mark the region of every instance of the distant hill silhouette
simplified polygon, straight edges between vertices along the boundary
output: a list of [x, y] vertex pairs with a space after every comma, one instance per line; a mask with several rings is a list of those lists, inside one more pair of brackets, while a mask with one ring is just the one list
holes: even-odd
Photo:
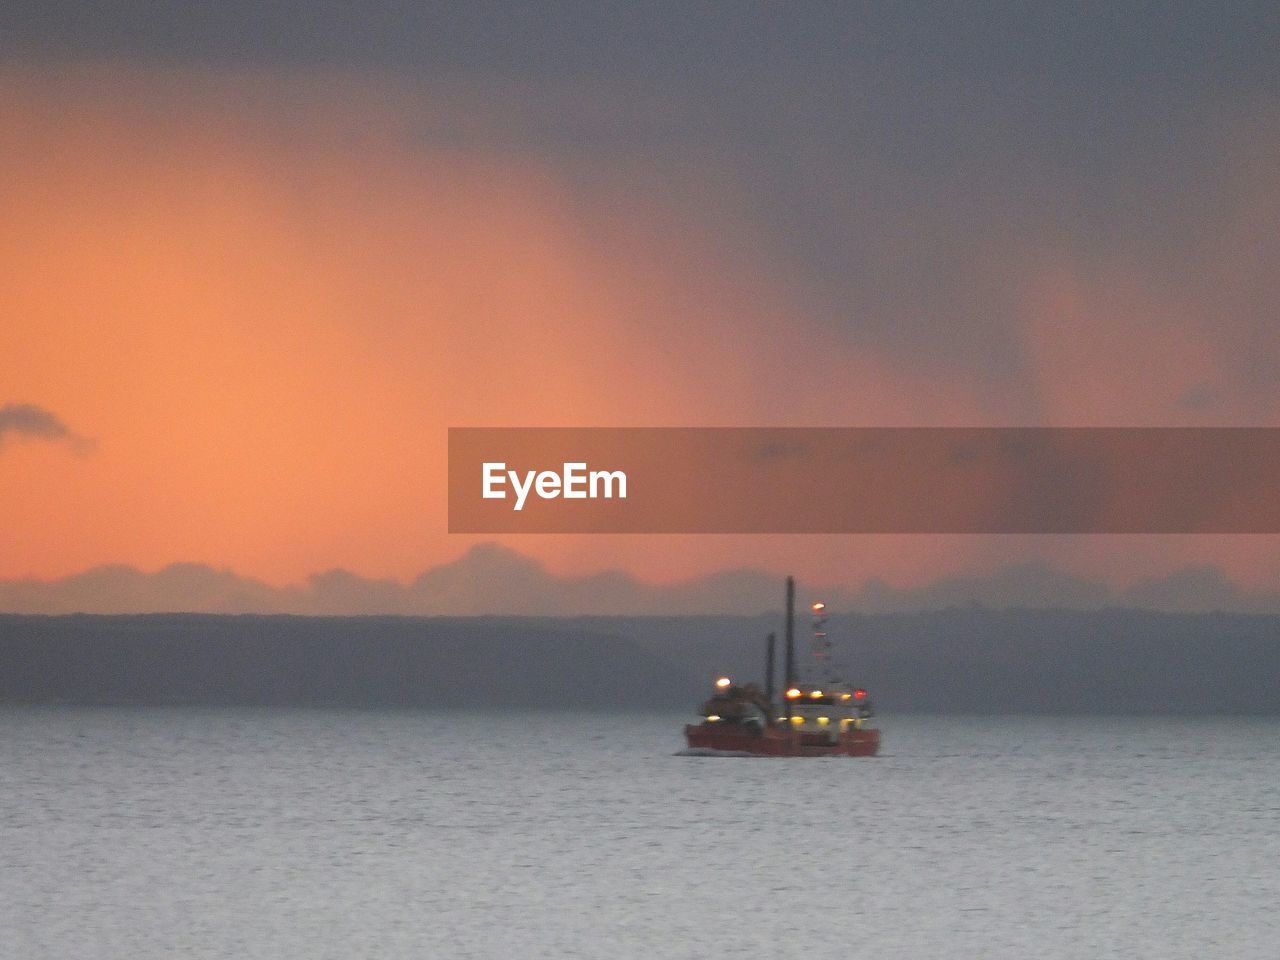
[[[119, 613], [176, 612], [341, 615], [391, 614], [433, 616], [516, 615], [526, 616], [752, 614], [777, 605], [782, 575], [754, 569], [729, 570], [677, 584], [650, 584], [616, 570], [580, 577], [559, 577], [547, 571], [538, 561], [496, 544], [480, 544], [455, 561], [428, 570], [409, 583], [365, 578], [341, 569], [315, 574], [302, 586], [278, 587], [200, 564], [174, 564], [150, 574], [125, 566], [105, 566], [54, 581], [0, 580], [0, 611], [24, 613]], [[1088, 610], [1120, 606], [1183, 612], [1213, 610], [1280, 614], [1280, 593], [1242, 592], [1215, 566], [1189, 568], [1114, 592], [1104, 583], [1069, 574], [1043, 562], [1012, 565], [987, 575], [946, 577], [917, 588], [901, 589], [873, 579], [859, 587], [801, 584], [807, 597], [824, 599], [831, 609], [881, 613], [977, 605], [989, 607], [1059, 607]]]
[[[480, 618], [236, 616], [211, 615], [49, 616], [0, 615], [0, 701], [9, 703], [331, 705], [375, 707], [694, 708], [716, 674], [759, 680], [763, 672], [763, 637], [781, 626], [779, 613], [752, 616]], [[994, 610], [970, 606], [936, 611], [833, 616], [829, 627], [855, 680], [868, 686], [884, 711], [1199, 714], [1280, 712], [1280, 617], [1232, 614], [1173, 614], [1127, 609], [1092, 611], [1018, 609]]]

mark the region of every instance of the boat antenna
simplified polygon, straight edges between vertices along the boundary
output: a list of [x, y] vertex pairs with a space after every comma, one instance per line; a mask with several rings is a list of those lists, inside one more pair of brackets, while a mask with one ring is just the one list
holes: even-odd
[[771, 708], [774, 700], [775, 684], [775, 662], [776, 634], [772, 632], [767, 635], [766, 648], [765, 687], [765, 697]]

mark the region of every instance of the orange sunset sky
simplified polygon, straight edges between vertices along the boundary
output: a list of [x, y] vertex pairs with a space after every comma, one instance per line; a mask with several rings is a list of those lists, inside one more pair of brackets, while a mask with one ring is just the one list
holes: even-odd
[[[56, 579], [107, 563], [154, 570], [177, 561], [200, 562], [280, 585], [332, 568], [401, 581], [462, 554], [479, 539], [445, 533], [446, 428], [494, 425], [1279, 425], [1280, 113], [1266, 81], [1240, 81], [1218, 100], [1158, 61], [1148, 76], [1088, 81], [1071, 71], [1034, 89], [974, 57], [955, 66], [970, 86], [873, 63], [807, 78], [803, 63], [730, 84], [666, 51], [670, 69], [705, 72], [645, 82], [596, 60], [560, 76], [493, 67], [467, 72], [346, 59], [149, 55], [132, 50], [78, 50], [30, 44], [0, 59], [0, 407], [34, 405], [65, 426], [65, 437], [12, 424], [0, 433], [0, 579]], [[1210, 563], [1250, 590], [1280, 587], [1280, 540], [1274, 537], [525, 537], [503, 541], [564, 575], [616, 569], [667, 582], [743, 565], [854, 585], [873, 575], [903, 585], [1035, 559], [1116, 584]], [[1130, 95], [1102, 108], [1087, 83], [1114, 83]], [[1092, 121], [1095, 144], [1073, 135]]]

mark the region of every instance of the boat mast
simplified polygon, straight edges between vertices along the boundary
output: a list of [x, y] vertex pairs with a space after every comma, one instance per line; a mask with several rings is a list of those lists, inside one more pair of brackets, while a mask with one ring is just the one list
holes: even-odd
[[812, 640], [812, 653], [819, 666], [820, 678], [825, 685], [835, 682], [835, 677], [831, 660], [831, 644], [827, 631], [827, 608], [824, 602], [818, 601], [811, 605], [813, 635]]
[[[786, 582], [785, 648], [785, 689], [790, 690], [796, 682], [795, 660], [794, 625], [794, 614], [795, 582], [793, 577], [788, 576]], [[783, 696], [787, 706], [786, 714], [789, 720], [791, 716], [791, 698]]]

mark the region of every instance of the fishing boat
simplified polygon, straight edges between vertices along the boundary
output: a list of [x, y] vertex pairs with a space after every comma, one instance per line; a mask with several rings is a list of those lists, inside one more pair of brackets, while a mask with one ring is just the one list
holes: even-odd
[[769, 634], [766, 643], [766, 675], [763, 689], [754, 683], [739, 684], [726, 675], [717, 678], [712, 694], [700, 707], [701, 722], [684, 727], [689, 754], [797, 757], [822, 756], [873, 756], [880, 750], [880, 730], [869, 723], [875, 712], [867, 690], [842, 678], [832, 659], [825, 604], [817, 601], [810, 606], [813, 620], [812, 662], [804, 677], [797, 671], [794, 634], [795, 602], [794, 578], [786, 578], [785, 660], [783, 690], [777, 699], [774, 690], [776, 634]]

